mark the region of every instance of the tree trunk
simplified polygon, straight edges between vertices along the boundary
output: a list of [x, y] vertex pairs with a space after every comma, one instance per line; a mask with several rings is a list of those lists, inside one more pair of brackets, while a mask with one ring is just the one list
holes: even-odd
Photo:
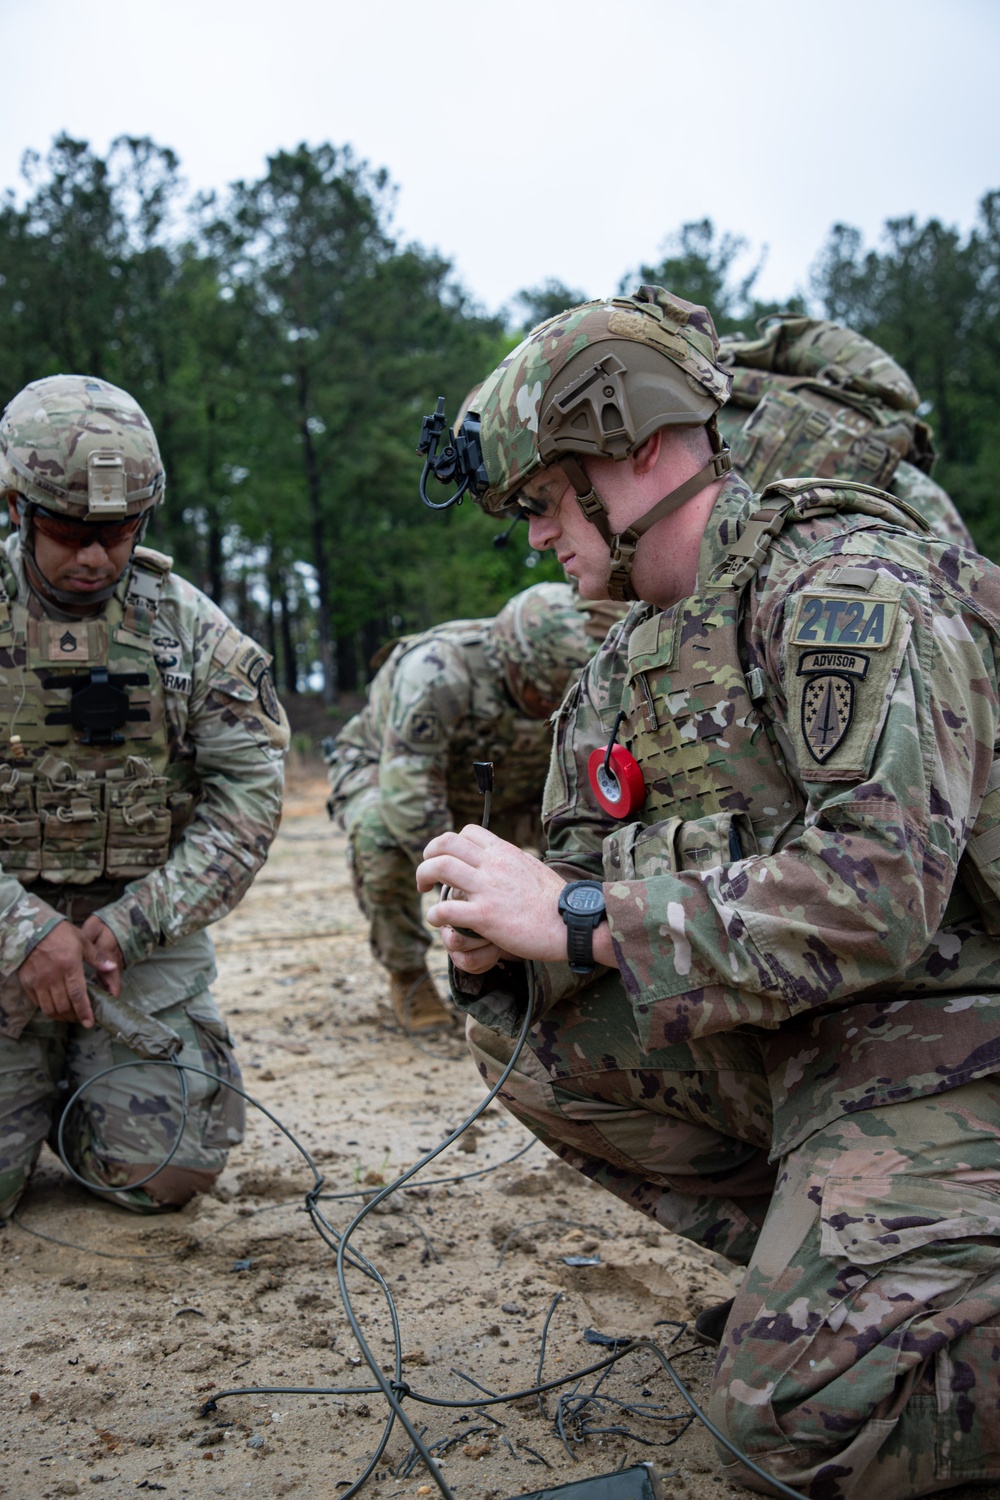
[[299, 693], [298, 676], [298, 661], [293, 629], [294, 616], [290, 606], [287, 579], [282, 574], [280, 600], [280, 620], [283, 651], [283, 663], [284, 685], [286, 693], [294, 695]]
[[353, 635], [338, 639], [336, 644], [338, 679], [341, 691], [353, 692], [357, 690], [357, 657], [355, 647], [355, 639]]
[[338, 694], [337, 665], [333, 644], [329, 568], [321, 505], [321, 481], [313, 437], [308, 424], [308, 370], [302, 362], [298, 368], [299, 428], [302, 437], [309, 506], [313, 559], [316, 575], [318, 603], [317, 616], [320, 661], [323, 675], [322, 700], [328, 705], [334, 705]]

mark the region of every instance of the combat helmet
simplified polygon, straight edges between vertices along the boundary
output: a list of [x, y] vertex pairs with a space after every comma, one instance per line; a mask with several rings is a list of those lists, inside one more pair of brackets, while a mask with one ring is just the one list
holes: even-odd
[[579, 606], [578, 597], [569, 584], [544, 582], [516, 594], [497, 614], [491, 629], [492, 653], [516, 704], [531, 718], [547, 717], [560, 703], [573, 676], [591, 658], [596, 644], [586, 631], [587, 619]]
[[[547, 465], [560, 463], [572, 484], [584, 515], [598, 528], [612, 550], [608, 590], [613, 599], [635, 598], [629, 576], [638, 540], [649, 527], [727, 471], [730, 461], [715, 426], [716, 413], [729, 397], [730, 377], [719, 362], [719, 341], [710, 312], [656, 286], [642, 285], [633, 296], [595, 301], [567, 310], [537, 326], [483, 383], [475, 398], [475, 404], [440, 456], [433, 445], [443, 426], [443, 403], [434, 417], [426, 419], [419, 450], [430, 455], [424, 467], [444, 482], [461, 481], [457, 498], [468, 489], [484, 510], [494, 513], [530, 512], [530, 504], [520, 493], [525, 482]], [[589, 455], [625, 459], [655, 432], [671, 426], [707, 427], [713, 449], [712, 461], [619, 536], [612, 536], [605, 503], [588, 478], [583, 461]]]
[[100, 378], [76, 375], [55, 375], [31, 383], [9, 402], [0, 419], [0, 488], [15, 492], [30, 507], [34, 504], [60, 516], [85, 521], [125, 519], [148, 512], [163, 500], [165, 478], [158, 445], [151, 424], [139, 405], [128, 393]]

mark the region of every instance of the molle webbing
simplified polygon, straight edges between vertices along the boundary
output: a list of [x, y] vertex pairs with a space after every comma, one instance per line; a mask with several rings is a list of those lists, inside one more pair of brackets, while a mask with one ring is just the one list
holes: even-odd
[[767, 486], [758, 498], [760, 505], [749, 516], [739, 537], [729, 546], [725, 559], [705, 585], [711, 589], [740, 589], [752, 579], [764, 562], [773, 542], [785, 525], [846, 511], [868, 515], [892, 525], [929, 535], [930, 529], [925, 519], [904, 502], [874, 489], [851, 482], [834, 480], [820, 481], [811, 478], [800, 480], [782, 480]]
[[[763, 708], [767, 682], [760, 668], [743, 662], [745, 590], [785, 525], [843, 510], [858, 511], [907, 527], [924, 524], [879, 492], [847, 484], [792, 481], [769, 486], [721, 563], [692, 596], [642, 621], [630, 635], [627, 674], [620, 705], [626, 716], [620, 739], [638, 760], [647, 789], [640, 822], [625, 826], [604, 841], [606, 878], [644, 878], [655, 874], [730, 865], [744, 856], [772, 853], [801, 829], [805, 801], [787, 769], [779, 735]], [[851, 582], [864, 589], [865, 577]]]
[[639, 625], [632, 635], [621, 707], [626, 716], [620, 738], [639, 762], [647, 790], [639, 824], [628, 825], [605, 841], [606, 878], [642, 878], [655, 874], [728, 865], [752, 854], [769, 853], [801, 817], [804, 802], [786, 771], [779, 748], [758, 705], [761, 673], [744, 674], [740, 656], [741, 597], [704, 592], [690, 597]]
[[0, 638], [0, 864], [26, 884], [35, 880], [72, 885], [136, 878], [163, 864], [193, 809], [193, 795], [181, 787], [170, 766], [163, 683], [153, 654], [151, 631], [169, 561], [153, 553], [151, 562], [138, 549], [125, 586], [94, 619], [55, 620], [42, 612], [36, 597], [25, 604], [4, 597], [11, 626]]

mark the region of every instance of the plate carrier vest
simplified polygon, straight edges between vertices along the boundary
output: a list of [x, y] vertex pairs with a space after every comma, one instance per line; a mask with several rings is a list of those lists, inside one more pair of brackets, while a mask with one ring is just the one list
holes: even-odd
[[39, 880], [58, 885], [87, 885], [105, 879], [127, 882], [163, 865], [193, 813], [199, 783], [189, 765], [170, 762], [164, 684], [153, 653], [152, 630], [162, 589], [173, 563], [169, 557], [142, 546], [135, 548], [122, 599], [117, 590], [98, 617], [68, 621], [49, 618], [33, 594], [28, 604], [18, 602], [16, 582], [7, 564], [0, 566], [0, 723], [5, 731], [0, 748], [0, 865], [26, 885]]
[[[926, 534], [928, 523], [899, 500], [848, 481], [807, 479], [775, 482], [763, 491], [741, 534], [697, 593], [642, 621], [631, 633], [620, 709], [625, 713], [619, 737], [640, 764], [647, 790], [639, 821], [622, 826], [603, 840], [605, 880], [633, 880], [682, 871], [725, 867], [752, 855], [769, 855], [801, 832], [805, 805], [801, 790], [788, 772], [784, 733], [761, 708], [767, 688], [762, 670], [743, 666], [741, 623], [749, 585], [784, 526], [841, 511], [859, 512]], [[959, 867], [965, 889], [956, 886], [944, 922], [978, 911], [988, 931], [1000, 934], [1000, 759], [994, 763], [980, 811]], [[839, 568], [837, 588], [852, 587], [852, 573], [867, 575], [868, 569]]]

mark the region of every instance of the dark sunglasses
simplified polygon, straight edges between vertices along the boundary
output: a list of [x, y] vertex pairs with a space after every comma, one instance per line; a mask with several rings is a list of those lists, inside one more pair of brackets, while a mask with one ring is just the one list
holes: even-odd
[[111, 522], [95, 523], [68, 518], [48, 511], [36, 505], [32, 513], [32, 522], [41, 535], [62, 545], [78, 550], [84, 549], [96, 542], [107, 550], [133, 538], [142, 524], [142, 514]]

